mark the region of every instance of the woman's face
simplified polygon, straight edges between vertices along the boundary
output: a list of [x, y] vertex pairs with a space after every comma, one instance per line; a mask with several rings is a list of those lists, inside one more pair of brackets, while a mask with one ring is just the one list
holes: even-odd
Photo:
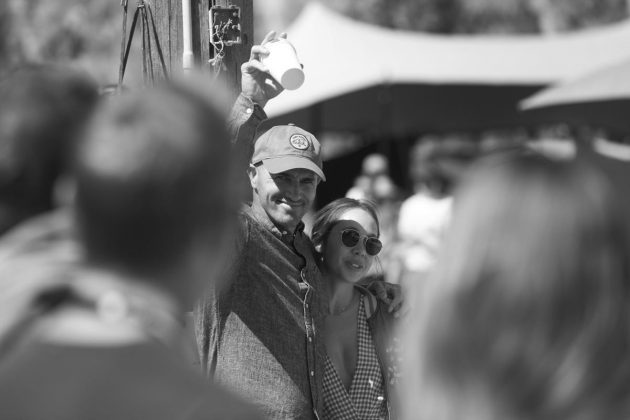
[[[375, 257], [366, 252], [366, 238], [376, 238], [378, 230], [377, 223], [369, 213], [360, 208], [348, 209], [333, 226], [324, 242], [322, 251], [324, 270], [326, 274], [338, 280], [355, 283], [365, 277], [372, 264]], [[359, 239], [353, 246], [346, 246], [341, 240], [346, 230], [346, 243], [352, 235], [356, 240], [358, 233]]]

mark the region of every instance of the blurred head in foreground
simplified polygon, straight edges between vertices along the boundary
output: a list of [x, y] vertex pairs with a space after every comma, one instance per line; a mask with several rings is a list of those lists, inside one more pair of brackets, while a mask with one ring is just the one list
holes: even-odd
[[99, 99], [96, 84], [84, 74], [69, 68], [52, 65], [32, 65], [18, 69], [0, 81], [0, 235], [26, 218], [51, 210], [55, 205], [54, 198], [55, 186], [59, 176], [66, 172], [70, 150]]
[[192, 290], [185, 290], [187, 283], [182, 276], [207, 279], [213, 273], [212, 268], [220, 259], [220, 250], [229, 227], [235, 204], [235, 191], [230, 190], [232, 173], [229, 142], [224, 117], [199, 94], [186, 87], [170, 85], [112, 98], [100, 109], [90, 127], [88, 136], [78, 150], [75, 175], [77, 184], [76, 211], [80, 234], [90, 264], [153, 280], [188, 299]]
[[480, 164], [471, 172], [456, 195], [454, 219], [435, 277], [422, 297], [414, 315], [419, 322], [407, 330], [408, 393], [406, 397], [407, 418], [432, 420], [585, 419], [621, 418], [627, 416], [630, 406], [626, 393], [630, 387], [630, 286], [623, 215], [615, 202], [614, 192], [599, 173], [586, 166], [568, 162], [553, 162], [542, 157], [521, 155], [502, 159], [498, 157]]

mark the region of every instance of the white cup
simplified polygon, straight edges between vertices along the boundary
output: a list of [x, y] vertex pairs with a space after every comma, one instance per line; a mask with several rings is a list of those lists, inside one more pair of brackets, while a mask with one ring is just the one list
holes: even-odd
[[270, 54], [262, 59], [263, 64], [269, 69], [269, 73], [287, 90], [293, 90], [297, 89], [303, 84], [305, 77], [302, 66], [297, 57], [296, 51], [294, 47], [290, 42], [283, 38], [278, 38], [263, 45], [268, 50]]

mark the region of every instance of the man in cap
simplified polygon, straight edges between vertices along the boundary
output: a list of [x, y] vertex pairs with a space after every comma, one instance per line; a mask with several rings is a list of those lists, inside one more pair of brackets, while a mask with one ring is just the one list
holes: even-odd
[[253, 193], [251, 205], [245, 206], [241, 213], [229, 271], [225, 277], [227, 281], [209, 289], [196, 311], [196, 330], [201, 362], [205, 371], [219, 383], [243, 395], [260, 408], [269, 419], [319, 419], [322, 405], [321, 390], [325, 349], [320, 338], [325, 311], [322, 286], [312, 243], [305, 233], [302, 218], [314, 202], [317, 186], [325, 177], [322, 167], [320, 143], [311, 133], [291, 125], [273, 127], [258, 138], [251, 153], [251, 144], [257, 124], [267, 117], [261, 109], [267, 101], [281, 92], [282, 88], [269, 76], [259, 58], [267, 52], [263, 45], [276, 36], [270, 32], [260, 46], [253, 46], [251, 60], [242, 66], [242, 93], [235, 104], [232, 128], [236, 135], [241, 160], [250, 157], [247, 172]]
[[319, 142], [313, 135], [306, 131], [292, 125], [273, 127], [265, 133], [256, 141], [254, 152], [248, 172], [254, 193], [253, 200], [267, 213], [277, 226], [283, 227], [285, 232], [293, 232], [299, 224], [302, 218], [313, 202], [315, 197], [316, 186], [321, 180], [326, 181], [322, 168]]
[[314, 419], [321, 403], [322, 343], [317, 335], [324, 312], [320, 296], [323, 292], [311, 242], [306, 234], [301, 220], [313, 202], [318, 184], [323, 178], [319, 141], [311, 134], [295, 126], [277, 126], [264, 133], [256, 143], [248, 173], [253, 193], [252, 203], [241, 212], [231, 269], [227, 276], [229, 283], [209, 291], [197, 314], [197, 331], [201, 360], [205, 370], [218, 382], [241, 394], [259, 407], [268, 418], [283, 419]]

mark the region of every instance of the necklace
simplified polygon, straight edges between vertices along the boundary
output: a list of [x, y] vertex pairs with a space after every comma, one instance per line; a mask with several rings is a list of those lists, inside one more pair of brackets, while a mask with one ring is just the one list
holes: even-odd
[[329, 315], [336, 316], [342, 315], [355, 306], [355, 302], [357, 294], [353, 293], [352, 297], [349, 303], [344, 307], [340, 308], [336, 310], [330, 310], [331, 308], [329, 310]]

